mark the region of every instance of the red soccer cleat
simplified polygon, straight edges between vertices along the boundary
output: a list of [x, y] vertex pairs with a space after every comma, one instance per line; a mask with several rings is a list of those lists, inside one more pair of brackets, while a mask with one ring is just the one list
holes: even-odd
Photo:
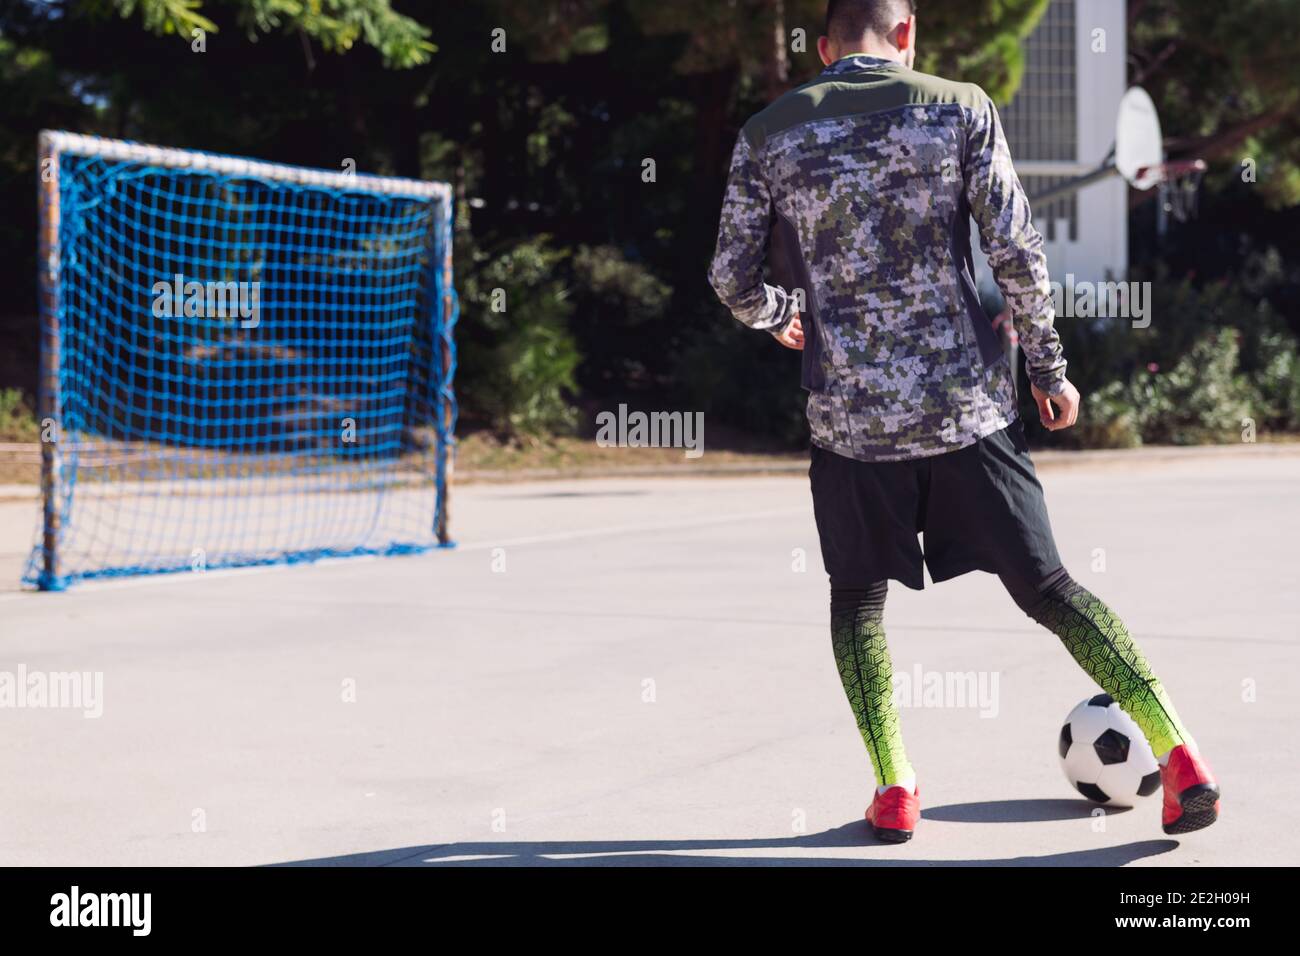
[[920, 816], [919, 788], [910, 793], [900, 786], [891, 786], [881, 795], [878, 791], [865, 815], [866, 820], [872, 827], [877, 838], [887, 842], [900, 843], [910, 840]]
[[1186, 745], [1180, 745], [1171, 751], [1166, 765], [1160, 769], [1163, 786], [1163, 829], [1166, 834], [1188, 833], [1208, 827], [1217, 820], [1220, 808], [1218, 783], [1208, 765], [1198, 754], [1189, 750]]

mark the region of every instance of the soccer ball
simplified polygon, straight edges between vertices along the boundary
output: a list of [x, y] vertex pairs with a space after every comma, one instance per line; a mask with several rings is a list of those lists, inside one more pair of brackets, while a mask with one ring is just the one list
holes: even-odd
[[1159, 765], [1149, 745], [1133, 720], [1107, 694], [1100, 694], [1082, 702], [1070, 712], [1060, 732], [1059, 751], [1062, 768], [1070, 784], [1082, 795], [1095, 803], [1116, 806], [1131, 806], [1140, 798], [1154, 793], [1161, 785]]

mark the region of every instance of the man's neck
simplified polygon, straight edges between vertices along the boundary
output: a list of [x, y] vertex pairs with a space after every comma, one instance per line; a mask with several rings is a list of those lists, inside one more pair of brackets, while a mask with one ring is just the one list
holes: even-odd
[[895, 50], [884, 51], [877, 49], [857, 49], [839, 53], [832, 62], [855, 56], [869, 56], [878, 59], [888, 60], [892, 62], [903, 63], [901, 51]]

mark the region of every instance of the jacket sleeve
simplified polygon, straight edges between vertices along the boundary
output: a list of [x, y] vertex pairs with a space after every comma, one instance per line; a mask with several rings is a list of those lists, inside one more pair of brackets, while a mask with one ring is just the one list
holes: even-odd
[[1031, 221], [1030, 205], [1014, 168], [996, 108], [987, 95], [980, 91], [981, 106], [975, 110], [968, 135], [963, 166], [965, 196], [980, 233], [980, 244], [1008, 306], [1019, 337], [1031, 382], [1048, 394], [1058, 393], [1065, 378], [1066, 363], [1054, 324], [1054, 309], [1042, 237]]
[[779, 334], [788, 326], [795, 313], [795, 298], [780, 287], [765, 283], [764, 276], [772, 218], [772, 202], [769, 189], [746, 136], [742, 132], [734, 149], [722, 211], [716, 248], [709, 274], [710, 283], [723, 303], [740, 322], [752, 328]]

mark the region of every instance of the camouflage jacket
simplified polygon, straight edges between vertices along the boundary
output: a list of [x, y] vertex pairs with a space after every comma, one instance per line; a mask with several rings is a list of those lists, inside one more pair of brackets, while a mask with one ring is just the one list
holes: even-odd
[[[710, 281], [724, 304], [746, 325], [779, 334], [799, 311], [805, 334], [802, 384], [809, 392], [807, 412], [814, 444], [866, 462], [917, 458], [955, 450], [1008, 425], [1016, 416], [1012, 373], [997, 335], [979, 302], [973, 276], [968, 225], [973, 217], [996, 280], [1008, 303], [1033, 384], [1054, 395], [1065, 377], [1041, 236], [1031, 223], [1029, 204], [1015, 171], [995, 107], [980, 87], [921, 74], [891, 61], [860, 54], [840, 59], [809, 83], [787, 93], [746, 122], [734, 150]], [[765, 283], [764, 271], [773, 230], [786, 250], [792, 289]]]

